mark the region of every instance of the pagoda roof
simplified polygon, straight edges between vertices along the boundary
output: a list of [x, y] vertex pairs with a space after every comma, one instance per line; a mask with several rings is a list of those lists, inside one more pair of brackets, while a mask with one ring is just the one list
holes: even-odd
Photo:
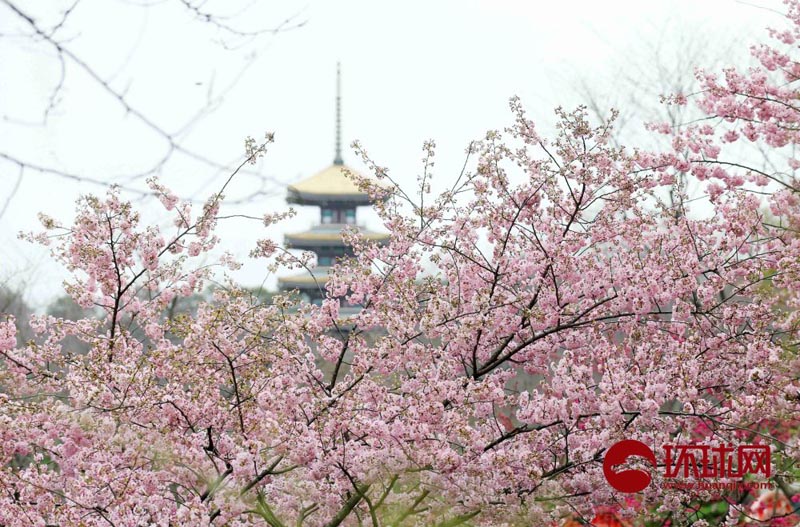
[[[321, 224], [315, 226], [309, 230], [297, 233], [285, 234], [285, 241], [286, 245], [291, 248], [308, 248], [334, 246], [344, 246], [345, 244], [342, 239], [342, 231], [349, 225], [337, 224]], [[369, 240], [384, 242], [389, 240], [390, 236], [388, 233], [384, 233], [358, 228], [360, 234]]]
[[307, 178], [288, 186], [287, 202], [304, 205], [319, 205], [331, 203], [357, 205], [369, 205], [371, 201], [367, 193], [359, 189], [357, 184], [347, 173], [357, 174], [357, 172], [343, 164], [334, 163], [334, 164]]

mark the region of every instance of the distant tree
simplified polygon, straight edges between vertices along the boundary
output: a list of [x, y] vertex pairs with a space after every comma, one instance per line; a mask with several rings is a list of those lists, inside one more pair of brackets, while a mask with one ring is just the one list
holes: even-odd
[[[170, 0], [166, 2], [130, 2], [126, 0], [110, 0], [102, 9], [140, 10], [155, 18], [172, 16], [181, 23], [203, 28], [201, 39], [213, 40], [242, 62], [241, 69], [229, 77], [208, 83], [206, 100], [178, 126], [169, 126], [153, 108], [128, 94], [131, 85], [120, 75], [134, 54], [125, 55], [128, 43], [135, 50], [136, 43], [113, 42], [121, 51], [118, 68], [111, 70], [100, 55], [88, 51], [81, 41], [99, 30], [108, 22], [98, 5], [86, 0], [55, 0], [47, 2], [29, 2], [14, 0], [0, 0], [0, 45], [7, 56], [24, 57], [43, 71], [52, 74], [52, 88], [31, 113], [29, 108], [7, 97], [0, 101], [0, 133], [13, 134], [38, 128], [45, 130], [59, 123], [58, 109], [65, 99], [72, 96], [71, 89], [76, 78], [86, 79], [98, 88], [100, 94], [121, 108], [120, 122], [107, 133], [123, 133], [127, 130], [145, 130], [162, 147], [150, 152], [136, 152], [137, 163], [145, 156], [149, 164], [143, 169], [127, 173], [94, 173], [62, 166], [41, 158], [32, 158], [29, 154], [0, 146], [0, 174], [11, 183], [5, 190], [7, 195], [0, 197], [0, 218], [17, 191], [24, 176], [34, 174], [38, 177], [53, 177], [105, 186], [115, 184], [127, 192], [139, 195], [148, 194], [147, 187], [136, 183], [161, 171], [175, 155], [193, 161], [202, 169], [216, 172], [227, 170], [228, 160], [212, 159], [187, 145], [186, 135], [222, 105], [228, 95], [263, 50], [266, 40], [279, 33], [302, 27], [306, 21], [297, 13], [271, 24], [253, 2], [238, 0], [220, 3], [197, 0]], [[242, 198], [248, 200], [275, 191], [275, 182], [271, 177], [250, 169], [247, 175], [256, 181], [252, 195]], [[6, 87], [18, 88], [18, 83], [26, 80], [24, 76], [4, 75]], [[166, 46], [176, 37], [171, 33], [161, 36]], [[164, 82], [161, 78], [153, 77], [152, 82]]]
[[[722, 40], [676, 17], [652, 23], [640, 30], [640, 36], [630, 48], [617, 51], [617, 60], [603, 78], [588, 78], [581, 74], [574, 80], [576, 97], [587, 107], [593, 119], [602, 121], [608, 117], [611, 107], [616, 110], [613, 141], [617, 144], [650, 150], [669, 146], [669, 138], [646, 132], [646, 125], [650, 123], [667, 123], [675, 129], [689, 124], [695, 119], [702, 117], [700, 110], [692, 107], [656, 103], [669, 95], [693, 93], [696, 86], [695, 68], [701, 64], [711, 67], [721, 63], [735, 48], [733, 40]], [[682, 190], [687, 192], [691, 200], [696, 185], [682, 173], [676, 175], [676, 185], [666, 189], [669, 200], [682, 199]]]
[[685, 94], [691, 93], [696, 85], [695, 68], [702, 63], [710, 67], [723, 61], [735, 48], [732, 41], [720, 40], [718, 36], [700, 31], [698, 27], [690, 25], [676, 17], [651, 23], [640, 30], [639, 37], [630, 48], [617, 50], [617, 59], [602, 78], [588, 78], [579, 72], [573, 82], [575, 93], [580, 101], [586, 105], [593, 119], [601, 121], [608, 118], [610, 107], [618, 110], [614, 128], [614, 141], [630, 146], [645, 141], [652, 141], [660, 138], [646, 133], [644, 123], [666, 122], [675, 127], [685, 124], [702, 114], [694, 108], [656, 103], [663, 97], [678, 93]]
[[[0, 285], [0, 316], [12, 316], [21, 321], [27, 320], [33, 312], [24, 299], [22, 291], [4, 284]], [[19, 332], [20, 339], [26, 339], [32, 336], [31, 332], [25, 325], [21, 325]]]
[[54, 317], [72, 321], [76, 321], [91, 316], [90, 311], [79, 306], [69, 295], [63, 295], [58, 297], [49, 304], [47, 308], [47, 314]]

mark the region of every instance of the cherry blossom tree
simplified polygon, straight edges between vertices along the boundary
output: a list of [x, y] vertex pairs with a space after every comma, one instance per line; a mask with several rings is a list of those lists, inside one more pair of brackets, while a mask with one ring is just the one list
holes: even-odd
[[[792, 84], [772, 84], [760, 69], [741, 75], [730, 70], [723, 84], [707, 73], [700, 106], [723, 122], [719, 128], [690, 127], [675, 133], [674, 152], [652, 153], [626, 150], [612, 142], [613, 116], [594, 127], [585, 108], [559, 111], [555, 137], [542, 137], [515, 98], [510, 126], [469, 145], [463, 171], [445, 193], [431, 192], [436, 145], [426, 142], [417, 189], [404, 189], [356, 143], [375, 179], [353, 176], [375, 199], [375, 207], [392, 236], [384, 247], [346, 231], [356, 255], [333, 268], [323, 305], [296, 304], [291, 295], [275, 295], [265, 303], [229, 281], [193, 314], [164, 315], [175, 298], [192, 296], [220, 274], [199, 260], [220, 253], [215, 228], [224, 217], [223, 198], [236, 173], [198, 210], [152, 179], [149, 187], [175, 219], [170, 230], [146, 224], [114, 188], [104, 197], [85, 196], [70, 224], [42, 216], [45, 232], [28, 238], [53, 246], [53, 255], [73, 273], [65, 289], [81, 307], [99, 309], [103, 316], [73, 320], [50, 316], [31, 316], [34, 339], [19, 343], [16, 319], [0, 322], [0, 435], [0, 525], [231, 525], [547, 525], [555, 523], [702, 525], [704, 505], [724, 499], [728, 526], [767, 507], [749, 495], [665, 486], [661, 451], [649, 486], [635, 495], [614, 491], [603, 475], [604, 452], [620, 439], [635, 439], [646, 443], [769, 444], [773, 451], [777, 504], [791, 493], [790, 471], [798, 459], [797, 301], [800, 242], [792, 231], [798, 203], [793, 176], [762, 173], [723, 161], [716, 136], [737, 142], [724, 128], [781, 149], [793, 144], [795, 131]], [[689, 171], [708, 184], [709, 202], [665, 199], [665, 189], [675, 189], [677, 171]], [[286, 252], [266, 238], [251, 253], [272, 268], [309, 268], [311, 259]], [[757, 57], [790, 73], [797, 67], [774, 48], [756, 48]], [[247, 142], [247, 163], [266, 152], [266, 143]], [[344, 301], [362, 307], [354, 316], [339, 311]], [[769, 517], [775, 521], [793, 518], [783, 506]], [[258, 220], [269, 225], [286, 216], [270, 212]], [[789, 19], [800, 28], [800, 9], [792, 3]], [[86, 352], [62, 345], [68, 338], [82, 341]], [[217, 261], [222, 268], [238, 264], [224, 253]], [[774, 34], [789, 43], [800, 30]]]

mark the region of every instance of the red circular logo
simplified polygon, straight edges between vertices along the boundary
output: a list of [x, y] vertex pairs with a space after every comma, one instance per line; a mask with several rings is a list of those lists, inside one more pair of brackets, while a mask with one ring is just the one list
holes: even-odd
[[611, 446], [604, 457], [603, 466], [603, 472], [606, 479], [613, 488], [623, 493], [634, 493], [645, 489], [651, 482], [651, 476], [647, 471], [631, 469], [615, 472], [615, 467], [626, 462], [630, 456], [639, 456], [647, 460], [652, 466], [656, 466], [656, 459], [652, 450], [645, 444], [636, 440], [623, 440]]

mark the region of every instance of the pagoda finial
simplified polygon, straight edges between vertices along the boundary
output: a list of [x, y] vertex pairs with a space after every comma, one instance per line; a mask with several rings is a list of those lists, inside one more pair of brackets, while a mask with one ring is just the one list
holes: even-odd
[[344, 165], [341, 153], [341, 78], [340, 63], [337, 61], [337, 75], [336, 98], [336, 147], [335, 152], [334, 165]]

